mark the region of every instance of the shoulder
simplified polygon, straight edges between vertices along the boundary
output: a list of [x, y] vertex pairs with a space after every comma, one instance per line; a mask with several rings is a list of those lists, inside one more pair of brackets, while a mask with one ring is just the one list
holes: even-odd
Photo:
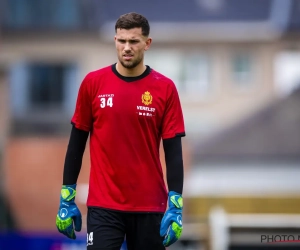
[[87, 93], [91, 96], [93, 96], [96, 94], [97, 90], [99, 87], [104, 81], [103, 79], [107, 78], [105, 77], [110, 77], [112, 73], [111, 66], [109, 66], [93, 71], [91, 71], [85, 75], [84, 79], [82, 81], [79, 92]]
[[164, 89], [168, 92], [176, 92], [177, 90], [176, 86], [173, 80], [159, 72], [153, 69], [151, 69], [151, 75], [152, 79], [150, 79], [162, 88]]
[[174, 82], [172, 81], [173, 80], [169, 78], [161, 73], [157, 71], [152, 68], [151, 69], [151, 76], [152, 78], [165, 84], [174, 84]]
[[112, 74], [111, 65], [104, 67], [94, 71], [90, 71], [84, 78], [84, 81], [91, 82], [93, 82], [93, 80], [97, 80], [109, 74]]

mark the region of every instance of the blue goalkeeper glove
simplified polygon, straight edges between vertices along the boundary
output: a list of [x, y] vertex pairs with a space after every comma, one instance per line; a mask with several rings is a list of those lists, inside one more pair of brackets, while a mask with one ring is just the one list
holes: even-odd
[[180, 237], [182, 232], [182, 215], [183, 203], [182, 196], [174, 191], [170, 191], [168, 197], [168, 203], [169, 207], [165, 213], [161, 223], [160, 230], [160, 235], [165, 238], [164, 239], [163, 244], [166, 248], [172, 244], [177, 241]]
[[81, 214], [77, 206], [74, 201], [75, 200], [76, 190], [76, 184], [72, 185], [63, 185], [61, 190], [60, 203], [59, 210], [56, 219], [56, 225], [59, 232], [65, 235], [69, 238], [72, 239], [76, 239], [76, 235], [75, 235], [73, 223], [74, 223], [75, 227], [75, 229], [78, 233], [81, 229], [82, 223], [82, 219]]

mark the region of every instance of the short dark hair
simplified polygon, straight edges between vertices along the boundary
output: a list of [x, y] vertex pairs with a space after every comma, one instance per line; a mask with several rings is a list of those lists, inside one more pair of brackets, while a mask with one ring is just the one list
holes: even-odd
[[125, 14], [124, 14], [120, 16], [116, 22], [115, 26], [115, 30], [117, 33], [117, 29], [125, 29], [127, 30], [135, 28], [141, 28], [142, 30], [142, 35], [147, 37], [149, 35], [150, 31], [150, 26], [147, 19], [143, 16], [140, 14], [133, 12]]

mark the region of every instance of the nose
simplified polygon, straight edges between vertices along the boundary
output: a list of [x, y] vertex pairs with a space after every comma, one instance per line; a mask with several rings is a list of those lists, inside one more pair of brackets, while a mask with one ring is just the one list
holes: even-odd
[[126, 52], [130, 52], [131, 50], [130, 45], [127, 41], [127, 43], [125, 43], [124, 50]]

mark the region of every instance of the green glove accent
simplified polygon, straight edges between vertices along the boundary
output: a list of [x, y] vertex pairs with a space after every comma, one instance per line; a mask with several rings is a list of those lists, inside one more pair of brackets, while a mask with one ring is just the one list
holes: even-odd
[[165, 238], [164, 239], [163, 244], [166, 248], [172, 244], [177, 241], [180, 237], [182, 232], [182, 218], [183, 200], [181, 195], [173, 191], [170, 191], [168, 201], [169, 207], [165, 213], [165, 214], [162, 220], [160, 230], [160, 235]]
[[60, 201], [60, 205], [58, 213], [56, 217], [56, 225], [59, 232], [65, 235], [69, 238], [74, 239], [76, 239], [76, 237], [73, 224], [75, 225], [75, 231], [80, 231], [81, 229], [82, 223], [82, 219], [81, 214], [77, 206], [74, 201], [75, 200], [76, 192], [76, 184], [74, 185], [63, 185], [61, 191]]

